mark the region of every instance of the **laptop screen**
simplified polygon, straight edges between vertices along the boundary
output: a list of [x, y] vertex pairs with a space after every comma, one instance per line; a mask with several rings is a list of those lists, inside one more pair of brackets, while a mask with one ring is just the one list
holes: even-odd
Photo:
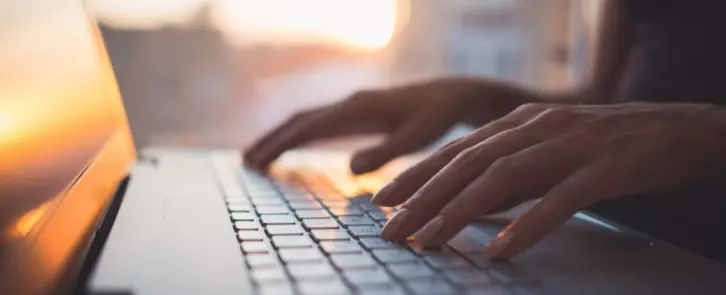
[[[5, 1], [0, 10], [0, 99], [0, 229], [2, 233], [2, 246], [32, 235], [43, 223], [44, 217], [57, 209], [84, 171], [107, 143], [120, 130], [127, 133], [126, 123], [112, 71], [96, 28], [86, 13], [81, 1]], [[99, 200], [95, 206], [106, 203]]]

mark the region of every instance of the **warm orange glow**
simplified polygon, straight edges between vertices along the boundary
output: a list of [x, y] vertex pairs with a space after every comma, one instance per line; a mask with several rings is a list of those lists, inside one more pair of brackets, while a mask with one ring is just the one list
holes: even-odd
[[356, 181], [359, 186], [365, 191], [370, 192], [376, 192], [380, 190], [390, 179], [385, 178], [380, 175], [374, 174], [366, 174], [368, 175], [363, 175], [356, 177]]
[[50, 207], [51, 201], [47, 201], [35, 209], [27, 212], [21, 217], [16, 221], [14, 225], [8, 227], [6, 235], [12, 238], [16, 238], [21, 237], [27, 235], [44, 215]]

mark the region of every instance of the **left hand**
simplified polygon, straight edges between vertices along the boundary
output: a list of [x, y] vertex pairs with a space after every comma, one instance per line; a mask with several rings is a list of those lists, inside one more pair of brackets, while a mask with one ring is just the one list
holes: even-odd
[[541, 197], [540, 201], [506, 228], [483, 250], [490, 259], [506, 259], [528, 248], [580, 210], [602, 200], [637, 194], [664, 191], [723, 177], [726, 165], [726, 112], [723, 108], [704, 104], [677, 104], [630, 103], [604, 106], [575, 106], [552, 104], [526, 104], [507, 115], [444, 147], [428, 158], [405, 171], [380, 191], [373, 199], [374, 204], [392, 206], [405, 203], [383, 228], [382, 236], [386, 239], [401, 240], [415, 233], [415, 240], [426, 246], [441, 246], [479, 216], [509, 208], [527, 200]]

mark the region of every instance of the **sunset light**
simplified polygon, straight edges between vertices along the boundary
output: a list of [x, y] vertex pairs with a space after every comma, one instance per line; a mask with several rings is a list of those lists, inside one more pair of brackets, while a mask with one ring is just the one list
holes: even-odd
[[263, 44], [274, 45], [299, 44], [327, 44], [362, 50], [373, 50], [385, 47], [391, 39], [400, 13], [405, 7], [397, 7], [398, 0], [236, 0], [159, 0], [155, 1], [139, 0], [116, 1], [102, 0], [91, 0], [90, 3], [97, 17], [104, 23], [113, 27], [137, 29], [158, 29], [165, 26], [182, 26], [195, 21], [201, 8], [206, 7], [210, 23], [223, 34], [230, 43], [239, 46], [246, 46]]
[[386, 46], [393, 35], [396, 13], [394, 0], [310, 0], [306, 1], [292, 0], [227, 0], [219, 2], [218, 9], [221, 31], [232, 31], [231, 40], [243, 43], [294, 43], [327, 42], [356, 47], [362, 49], [377, 49]]

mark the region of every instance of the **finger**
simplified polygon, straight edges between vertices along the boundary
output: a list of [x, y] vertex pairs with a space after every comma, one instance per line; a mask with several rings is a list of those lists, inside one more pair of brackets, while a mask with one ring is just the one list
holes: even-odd
[[576, 169], [585, 164], [587, 159], [584, 154], [574, 153], [555, 141], [546, 141], [497, 160], [482, 174], [466, 186], [459, 195], [443, 207], [436, 217], [430, 221], [416, 233], [416, 241], [427, 246], [435, 246], [442, 245], [481, 215], [490, 212], [493, 208], [510, 199], [515, 199], [521, 195], [538, 188], [546, 187], [563, 180]]
[[404, 123], [396, 130], [381, 144], [357, 153], [354, 156], [351, 162], [351, 170], [356, 174], [360, 174], [372, 171], [379, 168], [386, 163], [395, 158], [402, 155], [413, 152], [424, 147], [437, 139], [456, 123], [456, 119], [453, 111], [446, 110], [447, 106], [443, 105], [434, 104], [414, 115]]
[[383, 229], [382, 236], [396, 240], [402, 240], [421, 228], [428, 221], [436, 215], [443, 206], [456, 196], [471, 182], [487, 170], [491, 164], [503, 157], [509, 156], [552, 137], [556, 137], [564, 131], [577, 125], [571, 123], [579, 118], [575, 116], [563, 116], [561, 112], [552, 112], [546, 111], [524, 124], [516, 128], [502, 132], [464, 151], [437, 173], [416, 192], [391, 219]]
[[484, 252], [488, 258], [497, 260], [509, 258], [532, 246], [543, 237], [570, 219], [577, 211], [609, 196], [615, 191], [608, 188], [610, 176], [604, 160], [587, 166], [574, 173], [561, 183], [555, 186], [531, 209], [516, 220], [498, 235], [496, 239], [487, 245]]
[[302, 143], [314, 135], [313, 133], [320, 130], [326, 122], [332, 121], [331, 115], [334, 113], [331, 106], [323, 109], [293, 117], [293, 118], [274, 131], [257, 145], [250, 153], [247, 158], [251, 166], [263, 169], [267, 167], [271, 161], [278, 157], [284, 151]]
[[459, 190], [472, 180], [497, 159], [537, 143], [539, 139], [530, 135], [520, 126], [493, 136], [460, 154], [437, 173], [407, 200], [385, 225], [382, 231], [382, 237], [393, 240], [402, 240], [418, 229], [431, 218], [447, 203], [458, 194]]
[[467, 136], [451, 142], [438, 150], [432, 155], [404, 171], [377, 193], [372, 200], [374, 204], [386, 206], [395, 206], [400, 204], [410, 197], [448, 163], [464, 150], [481, 142], [501, 132], [517, 127], [548, 108], [551, 105], [543, 104], [530, 104], [521, 107], [504, 117], [486, 125]]
[[391, 122], [386, 117], [386, 113], [381, 111], [381, 99], [386, 99], [389, 95], [384, 91], [363, 91], [355, 94], [342, 102], [297, 116], [277, 130], [259, 144], [250, 158], [251, 162], [257, 167], [263, 168], [287, 150], [314, 140], [349, 135], [389, 131]]
[[330, 107], [324, 107], [322, 108], [301, 112], [291, 117], [285, 122], [268, 133], [263, 137], [252, 145], [245, 153], [245, 159], [248, 165], [255, 167], [258, 167], [260, 157], [264, 150], [264, 147], [268, 146], [283, 134], [287, 133], [287, 130], [300, 126], [302, 122], [306, 122], [310, 120], [310, 118], [316, 116]]

